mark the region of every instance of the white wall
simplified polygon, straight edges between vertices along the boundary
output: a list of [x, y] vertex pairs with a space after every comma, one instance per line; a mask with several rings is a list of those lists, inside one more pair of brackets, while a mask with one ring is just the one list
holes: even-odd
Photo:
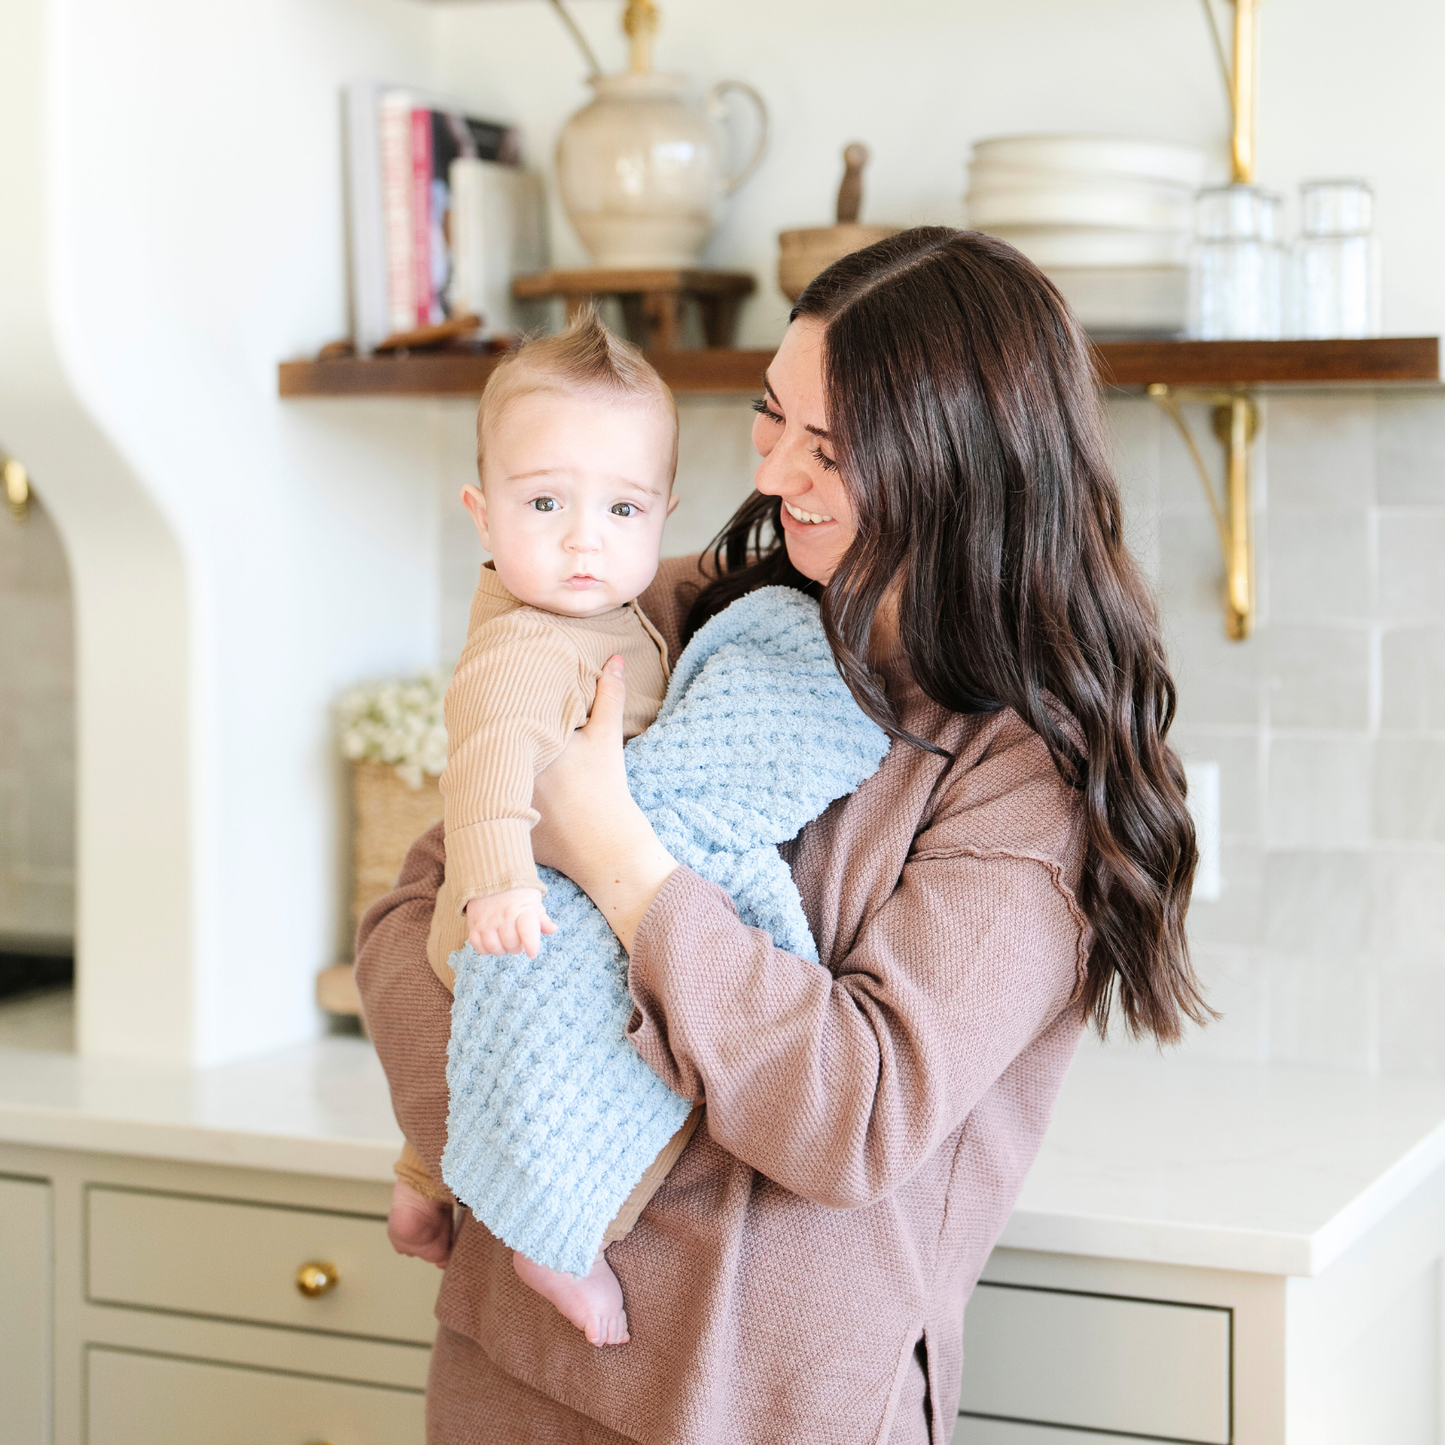
[[[32, 268], [0, 271], [0, 315], [22, 315], [27, 325], [0, 329], [0, 435], [32, 468], [65, 534], [77, 587], [81, 709], [80, 1042], [89, 1052], [163, 1054], [202, 1062], [274, 1046], [315, 1032], [314, 974], [340, 947], [339, 782], [327, 711], [336, 690], [359, 676], [429, 663], [435, 651], [437, 538], [430, 417], [426, 406], [280, 405], [274, 365], [346, 330], [340, 155], [340, 86], [358, 74], [433, 81], [433, 15], [401, 0], [265, 0], [200, 7], [177, 0], [14, 0], [7, 6], [5, 174], [38, 179], [38, 205], [7, 205], [6, 229]], [[106, 566], [143, 553], [118, 525], [126, 508], [146, 518], [150, 546], [175, 559], [176, 581], [151, 599], [155, 620], [134, 607], [136, 588], [166, 571], [142, 567], [98, 585]], [[123, 806], [94, 810], [96, 791], [115, 779], [135, 792]], [[168, 776], [141, 758], [146, 733], [165, 735]], [[76, 453], [71, 436], [94, 427], [107, 468]], [[116, 690], [94, 685], [103, 656], [124, 673]], [[34, 86], [24, 103], [14, 98], [11, 71]], [[112, 746], [87, 760], [85, 738]], [[36, 365], [47, 349], [57, 360], [53, 375]]]
[[[775, 138], [762, 168], [731, 203], [707, 256], [710, 263], [752, 270], [765, 283], [744, 317], [746, 342], [763, 346], [778, 338], [787, 309], [773, 282], [778, 229], [831, 222], [844, 143], [863, 138], [874, 154], [865, 182], [865, 220], [960, 222], [968, 147], [991, 134], [1056, 130], [1157, 136], [1214, 148], [1220, 179], [1225, 173], [1227, 110], [1198, 0], [1015, 0], [1006, 6], [974, 0], [823, 0], [663, 0], [657, 68], [686, 73], [698, 89], [730, 75], [753, 83], [772, 106]], [[1385, 259], [1385, 320], [1395, 334], [1433, 334], [1445, 329], [1445, 270], [1437, 261], [1445, 217], [1445, 127], [1437, 104], [1439, 56], [1445, 52], [1445, 10], [1431, 0], [1272, 0], [1260, 9], [1259, 182], [1294, 195], [1301, 178], [1358, 173], [1376, 182]], [[523, 124], [532, 158], [548, 166], [561, 122], [588, 99], [581, 63], [549, 7], [539, 3], [453, 4], [443, 9], [445, 75], [449, 90]], [[574, 0], [572, 7], [606, 69], [626, 64], [617, 0]], [[559, 264], [581, 264], [586, 255], [558, 210], [553, 227]], [[1233, 7], [1214, 0], [1226, 22]]]
[[[182, 0], [75, 0], [68, 17], [66, 182], [62, 222], [69, 262], [62, 276], [74, 373], [92, 411], [144, 480], [182, 548], [189, 585], [196, 895], [191, 948], [196, 992], [187, 1054], [204, 1061], [275, 1045], [315, 1032], [314, 972], [337, 954], [338, 780], [327, 709], [338, 688], [361, 675], [430, 661], [434, 637], [435, 513], [428, 487], [430, 433], [424, 408], [346, 405], [286, 409], [276, 399], [275, 362], [346, 331], [341, 193], [340, 86], [370, 71], [422, 82], [431, 78], [427, 13], [387, 0], [259, 0], [199, 8]], [[105, 1035], [93, 1047], [111, 1052], [125, 1042]]]

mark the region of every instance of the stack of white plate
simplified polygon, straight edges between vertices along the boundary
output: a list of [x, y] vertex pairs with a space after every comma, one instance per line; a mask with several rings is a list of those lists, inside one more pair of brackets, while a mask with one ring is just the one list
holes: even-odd
[[1193, 200], [1203, 178], [1205, 153], [1192, 147], [1165, 142], [1075, 135], [1036, 135], [993, 138], [975, 143], [969, 169], [968, 224], [1010, 242], [1043, 269], [1063, 292], [1086, 329], [1101, 335], [1171, 335], [1183, 332], [1187, 320], [1188, 250], [1193, 230]]

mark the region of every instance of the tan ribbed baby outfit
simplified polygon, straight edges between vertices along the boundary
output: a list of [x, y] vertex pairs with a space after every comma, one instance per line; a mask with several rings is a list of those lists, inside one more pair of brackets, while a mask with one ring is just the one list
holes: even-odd
[[[445, 874], [428, 937], [428, 959], [435, 974], [451, 990], [455, 978], [447, 960], [467, 942], [466, 905], [472, 900], [519, 888], [545, 890], [533, 860], [529, 833], [540, 817], [531, 805], [534, 782], [589, 716], [602, 667], [618, 653], [625, 661], [624, 737], [642, 733], [657, 716], [667, 687], [667, 645], [634, 601], [586, 619], [553, 614], [520, 602], [490, 568], [483, 568], [471, 608], [467, 641], [444, 700], [449, 760], [440, 781], [444, 804]], [[651, 1166], [607, 1232], [607, 1242], [623, 1237], [684, 1146], [697, 1123], [697, 1109]], [[397, 1165], [397, 1175], [424, 1195], [437, 1198], [436, 1184], [408, 1143]]]
[[632, 738], [651, 724], [661, 706], [667, 683], [666, 645], [634, 602], [585, 619], [553, 614], [520, 602], [491, 569], [483, 568], [473, 600], [466, 643], [444, 701], [449, 758], [440, 782], [444, 803], [446, 876], [433, 921], [427, 952], [434, 971], [450, 989], [453, 981], [447, 958], [466, 943], [465, 907], [470, 900], [518, 888], [544, 889], [532, 857], [529, 834], [539, 818], [531, 803], [535, 777], [560, 754], [572, 732], [586, 723], [602, 668], [614, 654], [624, 657], [626, 692], [624, 735]]

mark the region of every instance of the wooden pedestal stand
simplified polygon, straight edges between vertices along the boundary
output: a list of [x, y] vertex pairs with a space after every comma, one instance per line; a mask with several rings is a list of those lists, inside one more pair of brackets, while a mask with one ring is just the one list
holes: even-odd
[[620, 301], [629, 338], [645, 349], [663, 351], [679, 350], [683, 302], [695, 303], [699, 311], [707, 349], [731, 347], [740, 302], [756, 288], [753, 278], [745, 273], [709, 270], [671, 269], [608, 269], [554, 270], [513, 280], [512, 292], [518, 299], [543, 300], [559, 297], [565, 301], [569, 322], [588, 303], [601, 297], [614, 296]]

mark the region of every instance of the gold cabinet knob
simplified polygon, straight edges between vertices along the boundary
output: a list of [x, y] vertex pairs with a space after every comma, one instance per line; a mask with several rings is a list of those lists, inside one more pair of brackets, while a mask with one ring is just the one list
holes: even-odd
[[339, 1274], [335, 1265], [329, 1262], [318, 1261], [303, 1264], [298, 1271], [296, 1277], [296, 1286], [299, 1292], [308, 1298], [318, 1298], [332, 1291], [339, 1282]]

